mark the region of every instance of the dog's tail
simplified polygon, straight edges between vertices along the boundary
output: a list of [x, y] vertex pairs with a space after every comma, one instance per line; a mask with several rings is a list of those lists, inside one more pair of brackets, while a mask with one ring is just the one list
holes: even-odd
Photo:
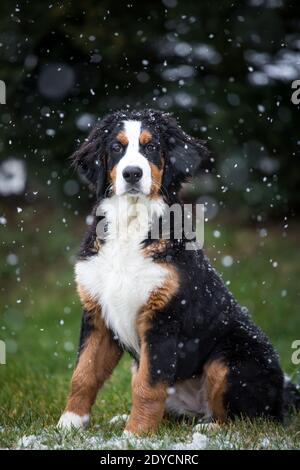
[[292, 383], [288, 376], [285, 376], [284, 384], [283, 397], [283, 412], [284, 416], [288, 416], [291, 412], [296, 411], [300, 411], [300, 385], [295, 385], [297, 384]]

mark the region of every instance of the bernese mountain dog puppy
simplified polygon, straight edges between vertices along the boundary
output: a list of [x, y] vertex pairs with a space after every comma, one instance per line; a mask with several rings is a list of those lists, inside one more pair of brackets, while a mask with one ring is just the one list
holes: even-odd
[[[83, 312], [78, 359], [72, 378], [70, 393], [65, 410], [59, 421], [59, 427], [86, 427], [98, 391], [114, 370], [124, 351], [129, 351], [135, 362], [132, 379], [132, 408], [125, 430], [137, 434], [155, 431], [166, 411], [180, 415], [194, 415], [206, 420], [225, 421], [236, 416], [261, 417], [282, 420], [285, 408], [293, 404], [299, 406], [299, 397], [295, 386], [285, 382], [276, 352], [261, 329], [253, 323], [246, 310], [241, 308], [201, 250], [186, 249], [185, 233], [179, 239], [171, 228], [168, 236], [151, 237], [151, 225], [154, 219], [161, 220], [167, 207], [180, 202], [179, 193], [182, 184], [207, 157], [208, 152], [203, 142], [186, 134], [170, 114], [154, 110], [126, 111], [114, 112], [103, 118], [73, 156], [73, 163], [87, 179], [97, 196], [94, 219], [83, 241], [75, 268], [77, 288], [83, 307]], [[147, 209], [148, 217], [137, 208], [142, 206]]]

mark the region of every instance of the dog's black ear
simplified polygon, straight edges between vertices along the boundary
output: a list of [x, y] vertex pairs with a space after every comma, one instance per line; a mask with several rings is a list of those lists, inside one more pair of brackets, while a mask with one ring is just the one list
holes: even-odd
[[96, 194], [97, 200], [101, 199], [104, 195], [107, 188], [107, 176], [106, 153], [106, 143], [114, 118], [113, 114], [102, 119], [102, 121], [96, 125], [89, 135], [79, 148], [71, 157], [73, 165], [79, 172], [83, 178], [87, 181], [91, 188]]
[[163, 186], [169, 191], [178, 191], [181, 185], [188, 177], [193, 176], [195, 172], [204, 161], [208, 159], [209, 153], [205, 145], [205, 142], [201, 140], [186, 134], [178, 124], [176, 119], [167, 114], [160, 114], [161, 123], [160, 126], [161, 130], [165, 161], [164, 175], [163, 180]]

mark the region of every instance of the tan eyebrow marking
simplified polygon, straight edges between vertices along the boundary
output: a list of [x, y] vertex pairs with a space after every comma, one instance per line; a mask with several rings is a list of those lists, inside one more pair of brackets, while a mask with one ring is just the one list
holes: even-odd
[[141, 132], [139, 139], [141, 145], [143, 145], [147, 143], [152, 139], [152, 135], [149, 131], [145, 130]]
[[117, 135], [116, 138], [120, 144], [121, 143], [123, 145], [128, 145], [128, 139], [124, 131], [120, 131]]

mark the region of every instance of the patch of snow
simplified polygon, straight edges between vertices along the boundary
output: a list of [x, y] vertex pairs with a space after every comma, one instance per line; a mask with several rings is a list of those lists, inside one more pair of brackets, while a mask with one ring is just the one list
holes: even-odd
[[263, 448], [267, 448], [270, 447], [270, 439], [267, 437], [263, 438], [263, 439], [261, 443], [261, 445]]
[[206, 448], [208, 443], [208, 437], [201, 433], [197, 431], [193, 433], [191, 441], [187, 442], [183, 442], [176, 444], [171, 448], [174, 450], [201, 450]]
[[21, 437], [17, 443], [17, 447], [18, 449], [27, 448], [38, 450], [44, 450], [48, 449], [46, 445], [42, 444], [38, 436], [34, 435], [28, 435], [30, 436], [25, 436]]
[[110, 419], [109, 424], [114, 424], [127, 421], [128, 417], [128, 415], [127, 414], [123, 414], [121, 415], [117, 415]]
[[215, 422], [210, 422], [206, 423], [202, 422], [204, 423], [198, 423], [194, 428], [195, 431], [200, 431], [198, 432], [204, 431], [204, 430], [208, 432], [210, 431], [214, 431], [219, 429], [220, 428], [220, 424]]
[[16, 443], [16, 449], [31, 449], [35, 450], [54, 449], [65, 449], [76, 450], [80, 449], [97, 450], [103, 449], [110, 450], [144, 449], [156, 450], [165, 447], [172, 448], [172, 443], [167, 436], [163, 439], [154, 437], [141, 438], [129, 433], [123, 433], [120, 437], [116, 435], [106, 440], [101, 434], [95, 435], [91, 435], [91, 433], [73, 429], [66, 433], [65, 431], [57, 432], [57, 429], [50, 428], [42, 431], [39, 435], [22, 436]]

